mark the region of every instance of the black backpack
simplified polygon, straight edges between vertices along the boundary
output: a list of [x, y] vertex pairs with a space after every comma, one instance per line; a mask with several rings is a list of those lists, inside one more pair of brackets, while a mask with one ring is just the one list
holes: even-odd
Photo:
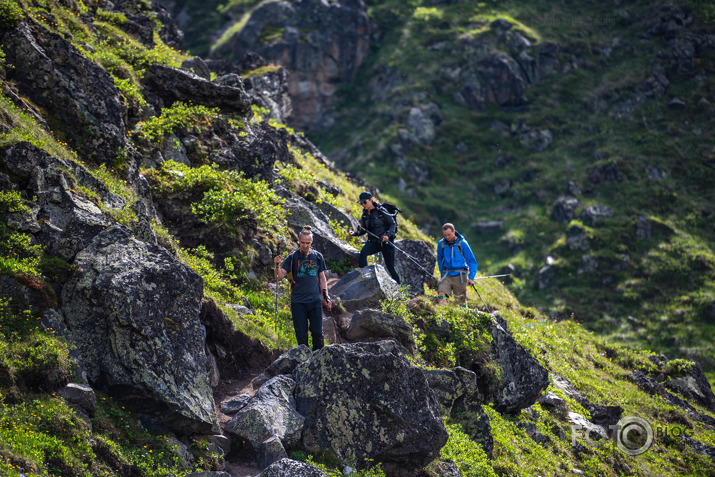
[[402, 211], [396, 205], [389, 203], [380, 203], [380, 207], [389, 215], [394, 219], [396, 225], [395, 234], [397, 234], [399, 228], [398, 219], [397, 221], [398, 214]]

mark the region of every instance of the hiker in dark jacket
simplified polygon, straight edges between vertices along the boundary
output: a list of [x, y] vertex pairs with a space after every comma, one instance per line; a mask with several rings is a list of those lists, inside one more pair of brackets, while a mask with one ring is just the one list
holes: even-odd
[[363, 206], [363, 212], [360, 222], [360, 230], [349, 232], [350, 236], [360, 236], [370, 232], [360, 252], [359, 259], [359, 267], [367, 267], [367, 256], [381, 252], [388, 272], [399, 285], [400, 278], [394, 266], [395, 254], [395, 248], [393, 244], [395, 238], [397, 227], [394, 217], [385, 210], [379, 202], [374, 201], [372, 194], [368, 192], [361, 192], [358, 202]]
[[466, 304], [467, 287], [473, 285], [478, 264], [469, 245], [462, 235], [457, 232], [453, 224], [447, 223], [442, 226], [444, 238], [438, 242], [437, 251], [437, 260], [441, 278], [438, 288], [438, 304], [445, 304], [445, 297], [453, 293], [456, 300], [462, 304]]

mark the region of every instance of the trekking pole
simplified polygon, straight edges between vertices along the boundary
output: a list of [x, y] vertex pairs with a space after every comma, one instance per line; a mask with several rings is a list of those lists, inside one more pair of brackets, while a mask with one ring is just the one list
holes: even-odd
[[[472, 287], [479, 297], [480, 299], [483, 303], [487, 311], [490, 312], [490, 309], [486, 304], [483, 299], [474, 285], [475, 284], [471, 284]], [[486, 278], [488, 277], [483, 277]]]
[[[278, 277], [279, 265], [280, 264], [276, 263], [275, 274], [276, 279], [275, 298], [276, 298], [275, 303], [274, 329], [277, 333], [278, 311], [278, 287], [279, 289], [278, 281]], [[278, 240], [277, 247], [277, 256], [280, 256], [280, 247], [282, 242]]]
[[[434, 275], [434, 273], [428, 271], [418, 263], [416, 259], [393, 243], [389, 241], [387, 242], [391, 245], [397, 250], [401, 252], [416, 265], [424, 272], [430, 277]], [[378, 236], [362, 227], [361, 228], [369, 235], [381, 241], [381, 237]]]

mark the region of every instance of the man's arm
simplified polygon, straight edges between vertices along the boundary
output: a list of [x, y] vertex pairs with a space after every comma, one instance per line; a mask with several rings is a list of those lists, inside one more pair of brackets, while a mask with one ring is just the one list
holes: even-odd
[[319, 287], [321, 291], [321, 297], [326, 307], [329, 309], [331, 308], [331, 304], [329, 296], [327, 292], [327, 282], [324, 271], [320, 271], [318, 275], [319, 279]]
[[467, 265], [469, 269], [469, 280], [473, 282], [477, 272], [478, 264], [476, 259], [468, 243], [464, 240], [462, 241], [464, 252], [466, 262], [467, 260]]
[[438, 267], [440, 274], [440, 276], [443, 276], [444, 264], [444, 253], [443, 251], [444, 247], [440, 245], [443, 243], [441, 239], [437, 245], [437, 259]]
[[277, 255], [274, 259], [274, 262], [276, 266], [276, 281], [283, 280], [281, 279], [285, 278], [288, 273], [288, 271], [281, 267], [279, 269], [278, 265], [281, 261], [281, 257]]

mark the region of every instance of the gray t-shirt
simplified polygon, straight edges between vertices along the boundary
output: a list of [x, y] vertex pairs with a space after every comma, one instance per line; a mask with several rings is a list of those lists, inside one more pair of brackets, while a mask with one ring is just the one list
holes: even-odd
[[287, 272], [293, 272], [293, 283], [291, 295], [291, 301], [295, 303], [310, 303], [322, 300], [321, 296], [319, 282], [319, 274], [326, 270], [325, 261], [321, 253], [311, 250], [311, 252], [304, 258], [299, 250], [291, 254], [283, 261], [282, 268]]

